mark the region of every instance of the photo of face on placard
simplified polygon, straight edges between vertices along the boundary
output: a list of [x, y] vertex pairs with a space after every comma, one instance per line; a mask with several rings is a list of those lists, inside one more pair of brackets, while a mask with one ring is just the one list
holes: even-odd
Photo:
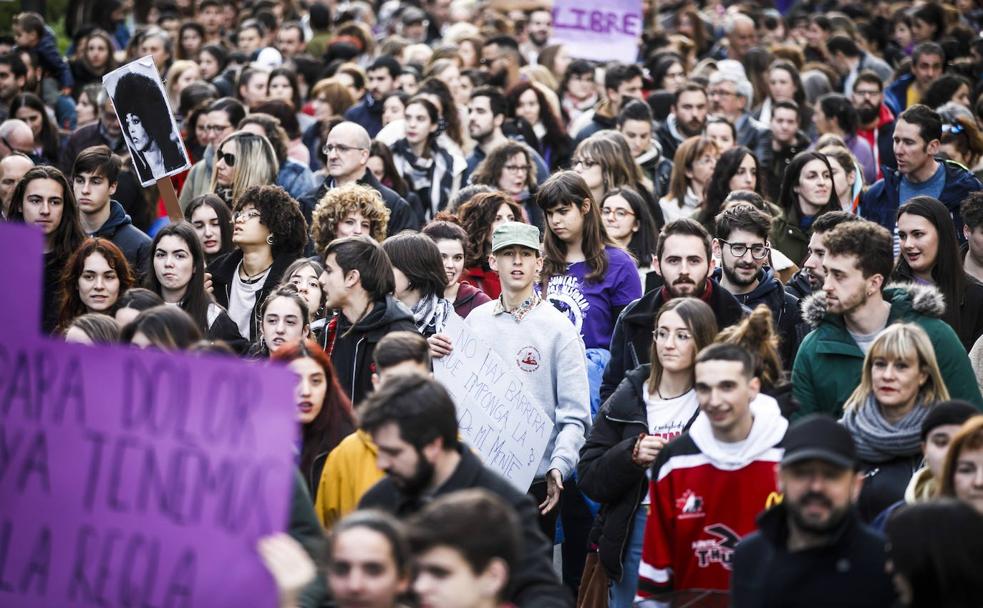
[[123, 136], [129, 149], [133, 165], [141, 184], [146, 187], [154, 184], [158, 179], [178, 173], [190, 167], [190, 162], [183, 144], [162, 83], [151, 56], [146, 56], [123, 66], [103, 76], [103, 84], [112, 100]]

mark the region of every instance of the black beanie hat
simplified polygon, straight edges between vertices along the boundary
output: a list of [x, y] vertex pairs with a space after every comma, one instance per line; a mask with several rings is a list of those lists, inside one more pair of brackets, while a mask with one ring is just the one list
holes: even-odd
[[931, 407], [922, 424], [921, 431], [921, 441], [925, 442], [930, 432], [937, 427], [945, 425], [960, 425], [973, 416], [981, 413], [977, 408], [968, 402], [961, 400], [952, 400], [939, 403]]

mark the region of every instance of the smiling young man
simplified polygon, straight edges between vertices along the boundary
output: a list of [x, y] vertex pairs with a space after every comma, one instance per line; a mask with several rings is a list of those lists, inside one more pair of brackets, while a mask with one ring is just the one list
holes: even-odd
[[[961, 165], [951, 161], [935, 159], [941, 145], [942, 121], [938, 113], [924, 105], [916, 104], [902, 112], [896, 121], [893, 139], [893, 147], [898, 169], [894, 171], [888, 171], [863, 195], [860, 206], [860, 215], [877, 223], [894, 232], [896, 228], [897, 211], [900, 205], [915, 196], [926, 195], [940, 200], [951, 212], [960, 243], [965, 241], [960, 212], [960, 204], [971, 192], [983, 190], [983, 182]], [[896, 240], [893, 253], [898, 254], [898, 245]]]
[[803, 419], [789, 429], [778, 475], [783, 501], [758, 517], [758, 530], [740, 542], [734, 555], [732, 596], [734, 608], [758, 608], [771, 605], [794, 604], [805, 597], [811, 606], [893, 606], [894, 590], [886, 568], [885, 538], [862, 523], [854, 507], [864, 480], [857, 468], [856, 450], [850, 432], [831, 418], [814, 415]]
[[774, 405], [752, 404], [759, 392], [761, 382], [754, 375], [754, 356], [742, 347], [734, 344], [715, 344], [704, 349], [696, 356], [695, 385], [700, 412], [690, 429], [661, 450], [651, 470], [650, 498], [651, 510], [646, 526], [636, 599], [669, 600], [672, 593], [692, 589], [725, 591], [729, 588], [734, 551], [740, 539], [754, 530], [756, 517], [777, 490], [775, 468], [782, 455], [782, 443], [788, 424]]
[[88, 236], [105, 238], [112, 241], [123, 252], [135, 274], [141, 276], [148, 272], [152, 241], [149, 236], [134, 226], [120, 203], [111, 199], [117, 188], [122, 161], [105, 146], [93, 146], [82, 151], [75, 160], [72, 171], [73, 190], [79, 208], [82, 227]]
[[843, 222], [827, 234], [824, 239], [825, 251], [822, 262], [825, 277], [822, 290], [806, 298], [802, 307], [803, 319], [814, 328], [801, 343], [793, 367], [792, 380], [795, 398], [800, 404], [799, 416], [817, 412], [840, 418], [844, 403], [859, 383], [865, 355], [878, 334], [891, 322], [915, 322], [927, 332], [935, 348], [936, 358], [952, 398], [966, 400], [983, 407], [983, 398], [965, 350], [954, 330], [939, 318], [944, 310], [944, 301], [940, 292], [932, 286], [908, 284], [885, 287], [886, 278], [891, 275], [894, 261], [890, 234], [882, 227], [870, 222]]

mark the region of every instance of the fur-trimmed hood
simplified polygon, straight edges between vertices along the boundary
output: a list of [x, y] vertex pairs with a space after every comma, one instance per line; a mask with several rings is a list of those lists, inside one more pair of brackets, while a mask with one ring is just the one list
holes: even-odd
[[[904, 303], [914, 311], [923, 315], [938, 318], [942, 317], [945, 311], [945, 301], [942, 293], [935, 286], [910, 283], [891, 283], [884, 288], [884, 299], [893, 305]], [[828, 315], [825, 291], [819, 290], [806, 297], [802, 302], [802, 318], [815, 330]]]

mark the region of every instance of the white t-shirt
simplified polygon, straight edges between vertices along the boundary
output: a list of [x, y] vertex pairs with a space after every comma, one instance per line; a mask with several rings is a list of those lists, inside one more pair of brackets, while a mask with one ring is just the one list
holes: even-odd
[[250, 332], [250, 320], [256, 301], [257, 294], [263, 287], [269, 274], [269, 269], [249, 282], [242, 281], [239, 273], [241, 262], [235, 269], [230, 292], [229, 306], [227, 311], [230, 317], [238, 326], [240, 335], [251, 341], [253, 337]]
[[[650, 394], [647, 380], [643, 385], [643, 392], [646, 405], [648, 429], [649, 434], [661, 437], [667, 441], [674, 439], [683, 432], [686, 425], [697, 413], [699, 406], [694, 388], [678, 397], [666, 400], [660, 399], [657, 394]], [[646, 505], [650, 503], [649, 493], [646, 492], [642, 504]], [[651, 467], [646, 474], [651, 476]]]

